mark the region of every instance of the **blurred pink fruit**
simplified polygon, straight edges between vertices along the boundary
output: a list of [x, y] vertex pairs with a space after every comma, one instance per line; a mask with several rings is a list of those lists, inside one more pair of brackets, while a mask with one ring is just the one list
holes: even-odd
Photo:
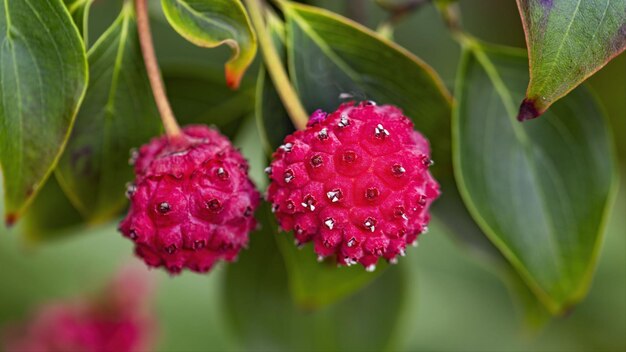
[[46, 304], [35, 313], [30, 320], [22, 324], [11, 327], [4, 331], [4, 348], [6, 352], [55, 352], [59, 351], [84, 352], [136, 352], [149, 350], [156, 324], [147, 310], [150, 297], [151, 286], [146, 277], [146, 273], [134, 269], [126, 268], [119, 273], [106, 289], [94, 296], [88, 298], [82, 297], [76, 300]]

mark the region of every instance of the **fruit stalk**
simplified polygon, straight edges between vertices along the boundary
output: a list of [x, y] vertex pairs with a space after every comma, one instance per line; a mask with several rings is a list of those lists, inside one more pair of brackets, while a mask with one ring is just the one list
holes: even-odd
[[181, 135], [181, 130], [173, 113], [167, 97], [155, 53], [153, 43], [148, 14], [146, 0], [135, 0], [135, 8], [137, 20], [137, 25], [140, 45], [147, 73], [158, 110], [167, 135], [171, 139]]
[[261, 7], [260, 0], [244, 0], [246, 2], [253, 26], [257, 34], [266, 67], [271, 78], [284, 106], [288, 113], [295, 127], [299, 130], [304, 130], [308, 121], [308, 115], [302, 105], [295, 90], [291, 84], [266, 28]]

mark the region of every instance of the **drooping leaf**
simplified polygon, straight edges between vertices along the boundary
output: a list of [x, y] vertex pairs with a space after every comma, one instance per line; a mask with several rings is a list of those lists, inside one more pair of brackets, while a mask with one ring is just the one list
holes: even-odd
[[370, 99], [380, 104], [393, 104], [401, 108], [414, 122], [417, 129], [430, 139], [433, 147], [433, 159], [438, 163], [434, 173], [451, 174], [449, 158], [449, 128], [450, 98], [443, 84], [433, 69], [406, 50], [383, 38], [367, 28], [331, 12], [318, 8], [287, 2], [281, 2], [287, 21], [287, 46], [291, 78], [299, 93], [305, 107], [310, 114], [318, 108], [328, 112], [334, 111], [342, 101], [340, 93], [352, 94], [356, 100]]
[[[294, 127], [287, 113], [268, 73], [263, 65], [259, 71], [257, 80], [256, 95], [256, 116], [259, 130], [260, 130], [266, 151], [270, 155], [274, 151], [282, 144], [285, 137], [295, 131]], [[286, 63], [285, 32], [284, 23], [273, 13], [268, 11], [267, 16], [266, 23], [276, 50], [282, 62]]]
[[581, 0], [517, 0], [525, 32], [529, 55], [530, 71], [530, 79], [525, 98], [520, 107], [518, 119], [522, 121], [536, 117], [544, 113], [549, 106], [572, 90], [626, 48], [626, 1], [598, 0], [587, 1]]
[[86, 48], [87, 47], [88, 35], [88, 20], [90, 8], [93, 0], [63, 0], [66, 6], [85, 43]]
[[148, 81], [140, 50], [132, 4], [126, 3], [119, 16], [109, 29], [103, 34], [89, 51], [88, 56], [91, 80], [84, 102], [77, 117], [75, 127], [65, 152], [59, 163], [56, 173], [58, 181], [74, 205], [89, 221], [96, 222], [105, 220], [119, 213], [126, 204], [124, 193], [126, 183], [133, 179], [132, 168], [128, 165], [129, 151], [139, 146], [160, 133], [160, 122]]
[[234, 89], [238, 88], [241, 80], [246, 70], [254, 59], [257, 49], [256, 37], [251, 27], [246, 11], [239, 0], [161, 0], [165, 16], [171, 25], [178, 33], [189, 41], [201, 47], [213, 48], [225, 44], [231, 47], [233, 54], [225, 66], [226, 82], [228, 86]]
[[0, 10], [0, 164], [4, 179], [6, 223], [11, 224], [20, 216], [46, 180], [62, 152], [87, 85], [87, 66], [84, 46], [69, 14], [60, 0], [40, 1], [5, 1]]
[[25, 213], [20, 227], [20, 231], [28, 241], [34, 243], [58, 239], [77, 233], [79, 229], [84, 229], [81, 225], [84, 221], [81, 215], [73, 206], [59, 185], [55, 177], [50, 177], [30, 207]]
[[233, 138], [239, 129], [242, 120], [254, 111], [254, 87], [244, 82], [239, 90], [233, 91], [224, 86], [222, 73], [213, 68], [202, 65], [181, 65], [163, 67], [163, 77], [167, 90], [167, 94], [176, 117], [181, 125], [194, 124], [208, 124], [216, 127], [229, 138]]
[[[395, 327], [400, 318], [404, 306], [406, 285], [402, 268], [397, 267], [391, 268], [370, 285], [355, 295], [326, 308], [314, 311], [302, 311], [290, 300], [285, 264], [277, 252], [275, 237], [285, 235], [274, 233], [273, 218], [268, 206], [265, 205], [256, 213], [264, 229], [251, 234], [249, 249], [241, 253], [238, 262], [227, 267], [224, 294], [228, 316], [232, 321], [237, 339], [243, 344], [240, 348], [247, 350], [272, 351], [317, 350], [329, 350], [377, 351], [388, 348]], [[367, 339], [363, 338], [363, 332], [367, 332]]]
[[527, 83], [526, 58], [523, 53], [513, 49], [487, 47], [472, 41], [463, 56], [456, 88], [458, 103], [453, 119], [455, 171], [461, 194], [471, 213], [484, 232], [521, 275], [529, 286], [552, 313], [560, 313], [582, 299], [588, 290], [602, 238], [608, 210], [614, 193], [615, 169], [608, 127], [596, 102], [584, 88], [578, 89], [558, 103], [541, 119], [521, 124], [516, 119], [516, 100], [522, 96]]

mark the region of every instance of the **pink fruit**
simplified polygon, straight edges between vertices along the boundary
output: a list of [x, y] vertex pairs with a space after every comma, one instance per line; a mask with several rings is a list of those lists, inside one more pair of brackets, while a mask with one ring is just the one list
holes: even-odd
[[306, 130], [296, 132], [285, 138], [285, 143], [273, 155], [274, 161], [266, 171], [272, 176], [268, 196], [280, 226], [285, 230], [293, 230], [298, 245], [313, 241], [315, 251], [321, 259], [334, 254], [341, 265], [361, 264], [372, 271], [380, 256], [395, 264], [398, 255], [403, 255], [407, 244], [416, 243], [418, 235], [426, 231], [430, 216], [428, 211], [431, 204], [439, 195], [439, 186], [428, 170], [431, 164], [429, 144], [421, 134], [413, 130], [413, 124], [396, 106], [376, 106], [372, 101], [358, 104], [347, 103], [340, 106], [338, 110], [326, 116], [318, 110], [312, 115]]
[[21, 352], [25, 351], [40, 352], [68, 351], [101, 352], [115, 351], [124, 352], [137, 352], [151, 350], [156, 325], [146, 302], [150, 302], [151, 292], [145, 278], [145, 273], [125, 272], [112, 283], [108, 288], [91, 300], [80, 297], [69, 302], [58, 302], [46, 304], [37, 311], [30, 321], [13, 326], [3, 332], [4, 348], [7, 352]]
[[131, 202], [129, 213], [119, 226], [123, 235], [133, 240], [136, 246], [136, 253], [151, 267], [164, 266], [171, 274], [178, 274], [184, 267], [197, 272], [207, 272], [217, 260], [234, 261], [241, 249], [247, 245], [249, 232], [257, 226], [253, 215], [260, 202], [260, 196], [248, 176], [248, 164], [227, 138], [210, 128], [198, 124], [183, 128], [184, 137], [172, 142], [165, 136], [154, 139], [143, 147], [131, 158], [135, 165], [136, 181], [126, 190]]

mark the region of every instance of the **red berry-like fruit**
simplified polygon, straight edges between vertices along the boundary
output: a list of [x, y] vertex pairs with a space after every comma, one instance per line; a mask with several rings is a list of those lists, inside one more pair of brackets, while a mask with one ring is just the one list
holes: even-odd
[[39, 307], [29, 319], [23, 322], [15, 323], [3, 328], [0, 332], [0, 344], [5, 352], [41, 352], [64, 351], [104, 352], [108, 351], [123, 352], [131, 352], [152, 351], [156, 332], [157, 322], [153, 313], [154, 309], [151, 304], [153, 293], [151, 282], [147, 279], [145, 273], [129, 268], [121, 272], [106, 288], [94, 296], [88, 297], [79, 296], [67, 301], [51, 302]]
[[416, 244], [418, 235], [425, 232], [430, 219], [429, 206], [439, 195], [439, 186], [428, 170], [431, 164], [429, 144], [421, 134], [413, 130], [413, 123], [396, 107], [387, 105], [379, 106], [369, 101], [358, 104], [348, 103], [341, 105], [337, 111], [327, 115], [318, 110], [313, 114], [306, 129], [285, 137], [285, 143], [273, 155], [274, 160], [267, 170], [272, 180], [268, 190], [268, 199], [273, 205], [273, 210], [280, 225], [285, 230], [293, 230], [297, 245], [312, 241], [319, 258], [335, 255], [339, 264], [348, 265], [360, 263], [368, 270], [374, 270], [380, 256], [395, 264], [398, 255], [404, 255], [406, 244]]
[[170, 140], [164, 136], [154, 139], [130, 156], [135, 166], [136, 180], [128, 186], [127, 193], [131, 203], [129, 213], [120, 225], [121, 233], [135, 242], [137, 255], [143, 258], [148, 265], [154, 267], [164, 266], [170, 273], [177, 274], [184, 268], [199, 272], [207, 272], [217, 260], [234, 261], [241, 249], [247, 245], [249, 232], [257, 226], [253, 215], [260, 202], [260, 195], [249, 178], [247, 162], [225, 136], [207, 126], [194, 125], [183, 128], [183, 136]]

